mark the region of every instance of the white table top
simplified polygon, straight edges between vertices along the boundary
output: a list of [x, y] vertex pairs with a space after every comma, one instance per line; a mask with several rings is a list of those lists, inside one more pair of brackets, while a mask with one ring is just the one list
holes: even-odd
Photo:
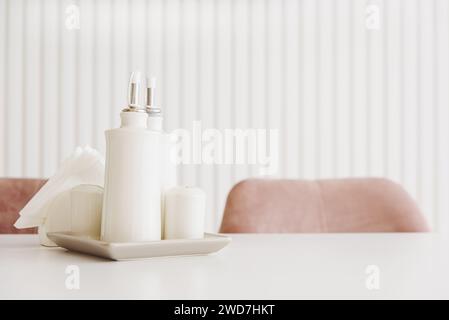
[[[0, 235], [0, 299], [18, 298], [121, 299], [285, 299], [322, 298], [449, 298], [449, 239], [437, 234], [316, 234], [252, 235], [232, 235], [233, 241], [229, 246], [216, 254], [208, 256], [176, 257], [117, 262], [69, 252], [61, 248], [47, 248], [39, 246], [37, 235]], [[78, 265], [80, 272], [80, 289], [66, 289], [66, 269], [68, 265]], [[366, 281], [376, 275], [370, 269], [366, 270], [369, 265], [377, 265], [379, 272], [379, 289], [367, 289]]]

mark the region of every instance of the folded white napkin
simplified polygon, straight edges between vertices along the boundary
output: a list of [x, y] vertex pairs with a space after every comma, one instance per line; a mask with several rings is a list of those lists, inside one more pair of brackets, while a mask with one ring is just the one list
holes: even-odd
[[73, 153], [65, 160], [62, 163], [59, 169], [35, 195], [20, 212], [20, 216], [15, 225], [16, 228], [26, 228], [40, 226], [44, 224], [51, 207], [51, 202], [64, 193], [66, 194], [69, 190], [78, 185], [85, 184], [97, 185], [102, 187], [104, 183], [104, 174], [105, 168], [103, 156], [96, 150], [88, 146], [83, 147], [77, 147]]

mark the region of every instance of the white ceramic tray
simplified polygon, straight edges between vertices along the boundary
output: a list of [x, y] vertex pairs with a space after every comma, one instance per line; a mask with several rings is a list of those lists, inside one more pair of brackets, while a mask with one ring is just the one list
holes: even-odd
[[167, 256], [200, 255], [208, 254], [219, 251], [231, 242], [231, 238], [223, 235], [205, 233], [204, 239], [185, 239], [153, 241], [145, 242], [111, 243], [102, 241], [85, 236], [79, 235], [69, 232], [53, 232], [46, 235], [59, 246], [69, 250], [114, 260], [125, 260], [147, 258]]

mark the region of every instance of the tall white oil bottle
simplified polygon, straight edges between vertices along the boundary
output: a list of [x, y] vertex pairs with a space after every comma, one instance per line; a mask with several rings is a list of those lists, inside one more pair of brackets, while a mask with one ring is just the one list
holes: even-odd
[[106, 130], [106, 162], [101, 235], [101, 239], [108, 242], [122, 242], [153, 241], [161, 239], [161, 203], [160, 164], [161, 132], [156, 130], [147, 130], [147, 123], [148, 117], [145, 107], [141, 107], [139, 103], [139, 93], [142, 81], [139, 72], [134, 72], [131, 76], [129, 87], [129, 105], [121, 113], [121, 128]]
[[160, 106], [157, 106], [155, 102], [155, 96], [156, 82], [155, 77], [151, 79], [147, 79], [146, 104], [146, 108], [148, 115], [148, 119], [147, 126], [149, 130], [153, 130], [161, 132], [162, 136], [161, 143], [161, 178], [160, 182], [161, 186], [161, 230], [162, 238], [164, 238], [165, 218], [165, 193], [170, 189], [178, 185], [177, 176], [177, 164], [171, 155], [171, 151], [174, 143], [170, 139], [170, 135], [163, 131], [163, 115]]

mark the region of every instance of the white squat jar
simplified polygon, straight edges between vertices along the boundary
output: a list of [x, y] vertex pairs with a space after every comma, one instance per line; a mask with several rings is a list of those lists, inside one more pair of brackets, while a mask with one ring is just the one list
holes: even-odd
[[172, 188], [165, 193], [165, 239], [200, 239], [204, 237], [204, 226], [206, 202], [206, 197], [204, 191], [199, 188], [186, 186], [184, 187], [176, 187]]

